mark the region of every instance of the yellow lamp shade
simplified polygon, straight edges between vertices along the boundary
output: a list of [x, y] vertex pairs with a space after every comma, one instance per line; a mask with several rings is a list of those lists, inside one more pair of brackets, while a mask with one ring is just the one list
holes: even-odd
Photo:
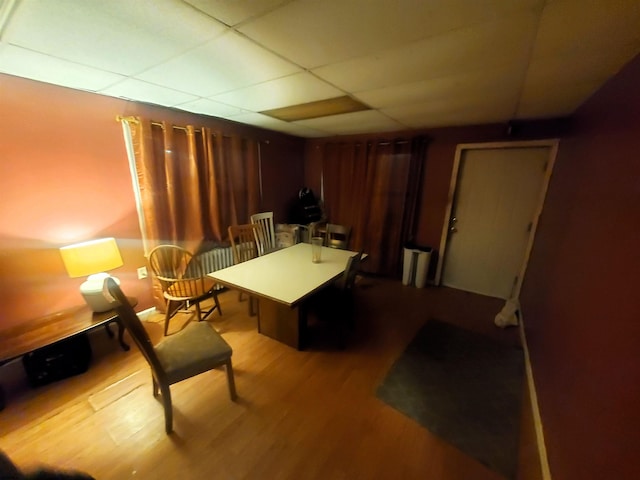
[[60, 250], [65, 267], [70, 277], [75, 278], [107, 271], [124, 265], [116, 242], [114, 238], [104, 238], [85, 242], [63, 247]]
[[[104, 281], [109, 276], [106, 271], [122, 266], [123, 262], [115, 238], [105, 238], [76, 244], [60, 248], [60, 252], [66, 269], [71, 278], [88, 276], [87, 280], [80, 286], [80, 292], [87, 303], [94, 312], [102, 312], [112, 309], [112, 306], [102, 293]], [[118, 284], [119, 282], [115, 277], [114, 279]]]

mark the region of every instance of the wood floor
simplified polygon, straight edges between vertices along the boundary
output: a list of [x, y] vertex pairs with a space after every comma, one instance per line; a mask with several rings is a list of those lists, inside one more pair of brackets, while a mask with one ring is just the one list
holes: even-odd
[[[499, 330], [491, 322], [502, 306], [502, 301], [449, 289], [403, 287], [399, 281], [363, 278], [357, 289], [357, 315], [355, 336], [344, 351], [336, 349], [329, 333], [318, 328], [312, 329], [313, 341], [308, 351], [297, 351], [257, 333], [255, 317], [248, 317], [247, 301], [239, 302], [237, 293], [229, 290], [219, 295], [224, 316], [213, 315], [212, 323], [234, 349], [233, 360], [239, 398], [235, 403], [229, 400], [224, 370], [215, 370], [172, 386], [175, 433], [165, 435], [161, 403], [153, 398], [149, 368], [135, 346], [125, 353], [100, 330], [91, 336], [95, 358], [87, 373], [32, 390], [16, 380], [20, 362], [4, 367], [2, 382], [10, 386], [5, 410], [0, 413], [0, 446], [19, 467], [29, 468], [43, 463], [60, 468], [85, 470], [99, 480], [177, 478], [206, 479], [372, 479], [497, 480], [501, 477], [431, 434], [426, 429], [376, 398], [375, 389], [421, 325], [431, 317], [461, 325], [511, 344], [519, 343], [518, 329]], [[146, 324], [155, 340], [162, 337], [162, 315], [153, 315]], [[183, 318], [171, 323], [170, 331], [179, 328]]]

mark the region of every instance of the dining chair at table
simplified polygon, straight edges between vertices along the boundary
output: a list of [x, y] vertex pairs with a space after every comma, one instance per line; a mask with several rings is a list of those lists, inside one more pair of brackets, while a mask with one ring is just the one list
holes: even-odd
[[[159, 245], [152, 250], [149, 255], [149, 261], [152, 272], [160, 283], [166, 304], [164, 335], [168, 333], [170, 319], [178, 312], [190, 312], [193, 305], [198, 321], [205, 320], [217, 309], [221, 316], [222, 312], [215, 287], [215, 281], [207, 276], [202, 263], [187, 250], [177, 245]], [[201, 309], [201, 302], [212, 298], [213, 304], [207, 309]]]
[[273, 217], [273, 212], [264, 212], [260, 213], [254, 214], [250, 216], [250, 222], [258, 227], [256, 231], [255, 237], [258, 248], [258, 255], [261, 256], [277, 250], [277, 245]]
[[345, 250], [349, 248], [348, 247], [349, 242], [351, 233], [351, 227], [337, 224], [327, 223], [326, 228], [325, 238], [325, 242], [326, 246], [332, 248], [336, 248]]
[[[232, 225], [227, 228], [233, 254], [234, 264], [238, 264], [258, 257], [258, 248], [256, 240], [258, 225], [251, 223], [252, 224]], [[249, 296], [249, 316], [255, 316], [255, 298]], [[243, 293], [239, 291], [238, 300], [241, 301]]]
[[232, 401], [237, 398], [231, 357], [233, 352], [231, 347], [208, 322], [191, 322], [185, 328], [154, 345], [138, 316], [118, 285], [112, 278], [107, 278], [104, 283], [103, 294], [113, 305], [120, 319], [151, 367], [153, 393], [154, 397], [161, 396], [164, 410], [166, 432], [171, 433], [173, 429], [173, 414], [170, 385], [225, 365], [229, 394]]
[[363, 256], [363, 250], [348, 258], [344, 273], [328, 287], [322, 290], [311, 299], [309, 306], [319, 321], [329, 326], [335, 342], [340, 349], [345, 348], [347, 337], [354, 328], [355, 308], [354, 296], [355, 282]]

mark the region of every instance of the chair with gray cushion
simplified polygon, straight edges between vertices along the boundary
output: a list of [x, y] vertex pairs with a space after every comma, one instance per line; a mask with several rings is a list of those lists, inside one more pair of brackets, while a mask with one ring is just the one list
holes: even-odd
[[232, 349], [208, 322], [191, 322], [184, 328], [175, 334], [165, 338], [156, 345], [153, 345], [147, 332], [120, 288], [112, 278], [105, 279], [104, 295], [113, 305], [120, 319], [151, 367], [154, 398], [161, 394], [165, 417], [165, 427], [167, 434], [173, 431], [173, 418], [170, 385], [225, 365], [229, 392], [232, 401], [236, 399], [236, 394], [232, 364]]

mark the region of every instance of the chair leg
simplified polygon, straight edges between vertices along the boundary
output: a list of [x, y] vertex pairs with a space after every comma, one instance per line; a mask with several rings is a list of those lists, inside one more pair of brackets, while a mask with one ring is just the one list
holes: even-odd
[[201, 321], [202, 319], [202, 315], [199, 301], [195, 300], [197, 301], [194, 301], [195, 304], [198, 321]]
[[165, 417], [165, 429], [167, 434], [171, 433], [173, 429], [172, 423], [173, 417], [171, 397], [170, 389], [169, 385], [161, 383], [160, 386], [161, 394]]
[[234, 376], [231, 358], [226, 361], [226, 370], [229, 390], [231, 401], [235, 401], [237, 397], [237, 394], [235, 386]]
[[159, 393], [159, 387], [157, 382], [154, 376], [152, 374], [153, 393], [152, 391], [153, 395], [156, 399]]
[[172, 303], [170, 300], [167, 302], [165, 319], [164, 330], [164, 336], [167, 336], [168, 333], [169, 321], [172, 315], [172, 311], [171, 309]]
[[214, 292], [213, 297], [215, 304], [220, 316], [222, 316], [222, 312], [217, 293]]

